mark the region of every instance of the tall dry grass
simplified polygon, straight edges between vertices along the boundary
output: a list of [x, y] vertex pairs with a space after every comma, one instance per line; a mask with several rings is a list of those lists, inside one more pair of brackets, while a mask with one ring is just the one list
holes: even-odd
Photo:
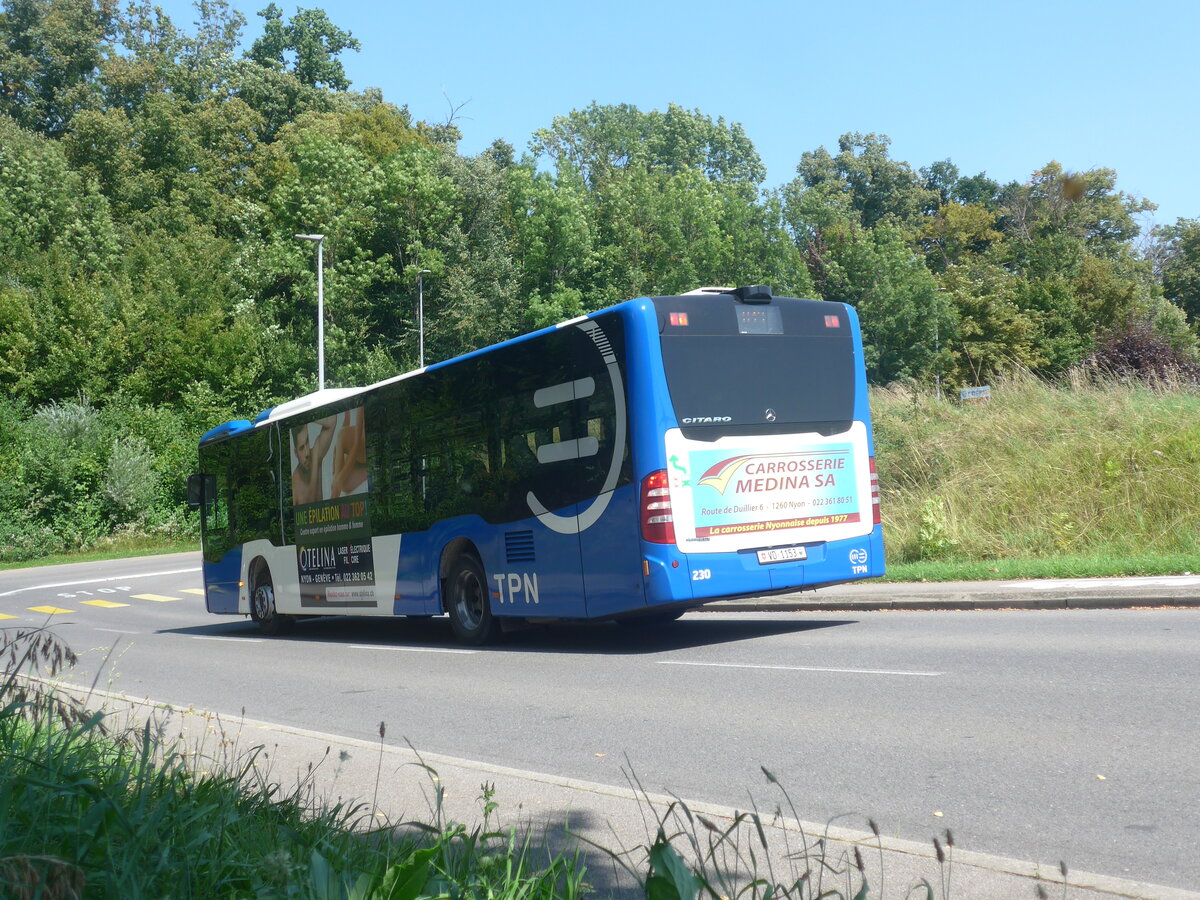
[[1195, 554], [1200, 565], [1200, 391], [1193, 385], [1163, 381], [1152, 383], [1096, 379], [1079, 374], [1054, 384], [1021, 373], [994, 383], [989, 401], [969, 403], [906, 389], [874, 389], [871, 395], [886, 544], [890, 562], [1040, 558], [1059, 555], [1128, 556]]

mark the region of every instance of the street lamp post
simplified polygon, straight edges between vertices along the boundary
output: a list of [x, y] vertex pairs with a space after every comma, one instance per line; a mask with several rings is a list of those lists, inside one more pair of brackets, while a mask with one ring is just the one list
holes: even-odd
[[324, 390], [324, 324], [323, 301], [323, 241], [325, 236], [321, 234], [294, 234], [295, 239], [316, 242], [318, 261], [317, 270], [318, 300], [318, 390]]
[[424, 368], [424, 337], [423, 314], [423, 274], [430, 274], [430, 270], [423, 269], [418, 272], [418, 287], [419, 301], [418, 314], [419, 336], [419, 368]]

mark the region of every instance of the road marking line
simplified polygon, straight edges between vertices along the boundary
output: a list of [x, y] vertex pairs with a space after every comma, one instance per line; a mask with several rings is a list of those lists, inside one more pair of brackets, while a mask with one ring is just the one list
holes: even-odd
[[1200, 585], [1200, 576], [1191, 576], [1147, 577], [1075, 579], [1058, 579], [1036, 580], [1008, 583], [1012, 586], [1035, 591], [1111, 588], [1174, 587], [1188, 587]]
[[0, 597], [10, 596], [21, 592], [34, 591], [56, 588], [124, 581], [137, 578], [159, 577], [200, 572], [200, 567], [160, 572], [126, 575], [104, 578], [38, 585], [14, 589], [0, 593]]
[[127, 634], [136, 635], [142, 632], [131, 630], [127, 630], [103, 628], [97, 628], [93, 630], [109, 633]]
[[473, 650], [441, 648], [406, 647], [368, 645], [349, 645], [348, 649], [363, 650], [380, 650], [423, 653], [436, 653], [472, 655], [478, 652]]
[[219, 641], [246, 643], [257, 643], [262, 642], [266, 639], [258, 638], [226, 637], [214, 636], [207, 636], [193, 635], [192, 638], [196, 640]]
[[826, 667], [752, 664], [718, 663], [687, 661], [658, 661], [663, 665], [754, 669], [820, 672], [850, 674], [861, 674], [924, 677], [937, 677], [945, 673], [937, 672], [890, 670], [884, 670]]
[[181, 600], [181, 598], [148, 593], [144, 594], [130, 595], [135, 599], [157, 602], [169, 602]]
[[104, 600], [84, 600], [80, 603], [102, 608], [117, 608], [130, 606], [129, 604]]
[[6, 614], [0, 614], [0, 619], [12, 619], [17, 618], [17, 616]]
[[29, 611], [47, 614], [47, 615], [68, 614], [74, 612], [73, 610], [56, 607], [57, 606], [45, 606], [29, 607]]
[[189, 588], [185, 589], [181, 589], [180, 593], [192, 594], [193, 595], [204, 596], [205, 594], [204, 589]]

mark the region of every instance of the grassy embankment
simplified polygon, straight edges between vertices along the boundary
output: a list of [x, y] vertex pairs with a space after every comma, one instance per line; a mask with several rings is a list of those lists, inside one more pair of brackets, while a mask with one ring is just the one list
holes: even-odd
[[968, 404], [898, 391], [877, 390], [871, 395], [890, 578], [898, 580], [1173, 574], [1200, 570], [1200, 393], [1193, 388], [1076, 380], [1052, 386], [1025, 375], [994, 384], [990, 401]]
[[[1200, 570], [1200, 393], [1195, 387], [1073, 380], [1051, 385], [1027, 375], [996, 382], [988, 402], [964, 405], [953, 399], [902, 390], [873, 389], [871, 393], [890, 580], [897, 581], [1175, 574]], [[127, 535], [106, 540], [84, 552], [22, 562], [0, 562], [0, 567], [49, 564], [194, 549], [193, 543]]]

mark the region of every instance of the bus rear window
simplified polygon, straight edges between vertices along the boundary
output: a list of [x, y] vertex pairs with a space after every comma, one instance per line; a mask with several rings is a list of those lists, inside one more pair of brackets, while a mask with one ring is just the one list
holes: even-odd
[[854, 337], [843, 306], [820, 301], [778, 298], [764, 304], [743, 304], [724, 294], [656, 298], [666, 380], [679, 425], [694, 439], [715, 439], [723, 434], [813, 431], [829, 434], [846, 430], [853, 418], [855, 395]]

